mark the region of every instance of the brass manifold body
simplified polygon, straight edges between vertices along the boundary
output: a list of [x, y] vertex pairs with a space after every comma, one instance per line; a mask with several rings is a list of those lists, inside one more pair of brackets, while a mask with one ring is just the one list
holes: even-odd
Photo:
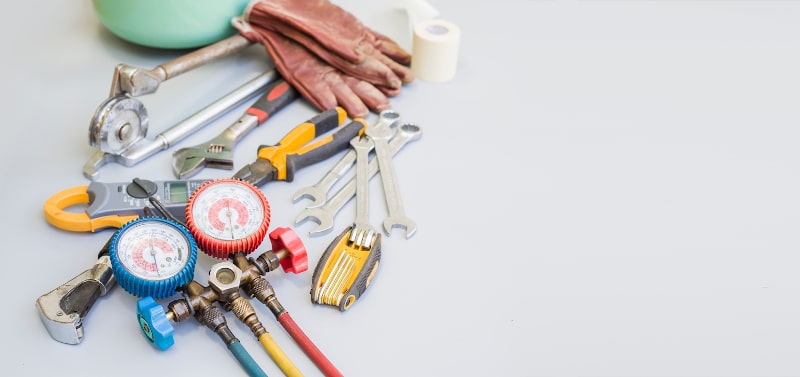
[[227, 328], [224, 317], [214, 303], [218, 302], [227, 310], [233, 312], [240, 321], [249, 327], [252, 332], [257, 338], [267, 332], [257, 316], [254, 308], [248, 299], [240, 295], [241, 290], [266, 305], [276, 318], [286, 311], [277, 299], [273, 287], [263, 275], [267, 272], [277, 269], [280, 265], [278, 254], [272, 251], [266, 251], [256, 258], [248, 258], [242, 253], [233, 254], [228, 261], [219, 262], [211, 267], [208, 286], [204, 286], [198, 282], [193, 280], [180, 288], [184, 297], [173, 301], [167, 305], [166, 315], [171, 321], [180, 322], [194, 315], [197, 320], [219, 334], [227, 344], [236, 340]]

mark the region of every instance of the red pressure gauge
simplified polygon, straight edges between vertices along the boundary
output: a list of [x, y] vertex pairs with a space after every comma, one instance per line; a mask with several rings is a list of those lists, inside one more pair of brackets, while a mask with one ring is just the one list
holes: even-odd
[[261, 243], [266, 235], [270, 220], [270, 206], [264, 194], [255, 186], [242, 180], [225, 178], [206, 182], [195, 190], [187, 202], [186, 211], [187, 227], [197, 242], [199, 248], [210, 256], [221, 259], [227, 259], [230, 255], [240, 252], [248, 254], [255, 250]]

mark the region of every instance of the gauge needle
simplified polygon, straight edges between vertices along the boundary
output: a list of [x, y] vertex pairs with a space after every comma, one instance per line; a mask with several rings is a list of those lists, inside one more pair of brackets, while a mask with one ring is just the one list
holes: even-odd
[[158, 263], [156, 255], [156, 251], [154, 246], [152, 240], [150, 240], [150, 244], [151, 248], [150, 249], [150, 253], [153, 258], [156, 271], [160, 276], [160, 272], [158, 267]]
[[231, 239], [235, 239], [234, 231], [232, 221], [232, 213], [230, 207], [230, 200], [226, 200], [226, 206], [227, 210], [226, 215], [228, 219], [230, 229], [231, 233]]

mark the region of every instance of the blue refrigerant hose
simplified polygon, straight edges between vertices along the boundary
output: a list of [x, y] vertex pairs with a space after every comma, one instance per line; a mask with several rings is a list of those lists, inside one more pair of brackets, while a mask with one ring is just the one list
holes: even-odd
[[230, 350], [245, 370], [249, 376], [254, 377], [267, 377], [266, 373], [263, 371], [251, 356], [241, 344], [239, 341], [235, 341], [228, 345], [229, 350]]

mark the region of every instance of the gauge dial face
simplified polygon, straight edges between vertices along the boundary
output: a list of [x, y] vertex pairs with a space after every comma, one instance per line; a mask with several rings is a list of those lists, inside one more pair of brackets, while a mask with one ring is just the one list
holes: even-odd
[[160, 280], [169, 278], [179, 273], [189, 260], [191, 250], [189, 241], [180, 230], [168, 224], [157, 221], [144, 221], [133, 225], [120, 235], [116, 245], [117, 255], [121, 265], [134, 276], [147, 280]]
[[194, 224], [198, 230], [207, 236], [221, 240], [232, 240], [243, 239], [257, 232], [262, 225], [266, 214], [261, 196], [254, 192], [250, 187], [237, 182], [215, 182], [199, 192], [193, 202], [191, 213]]

